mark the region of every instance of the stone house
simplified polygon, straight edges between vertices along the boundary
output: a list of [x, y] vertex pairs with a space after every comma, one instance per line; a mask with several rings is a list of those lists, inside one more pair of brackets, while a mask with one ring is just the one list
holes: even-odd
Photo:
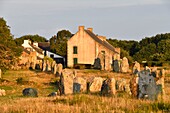
[[115, 48], [106, 41], [106, 37], [102, 36], [95, 35], [93, 32], [93, 28], [91, 28], [85, 29], [84, 26], [79, 26], [79, 29], [77, 33], [68, 40], [67, 45], [67, 63], [68, 67], [73, 67], [76, 65], [94, 65], [94, 63], [96, 59], [100, 59], [101, 67], [102, 70], [111, 70], [112, 68], [112, 64], [113, 60], [119, 60], [120, 58], [120, 48]]
[[29, 40], [24, 40], [24, 44], [23, 42], [22, 46], [29, 51], [35, 51], [37, 56], [38, 57], [42, 59], [44, 58], [44, 51], [40, 48], [38, 47], [38, 43], [37, 42], [33, 42], [33, 43]]
[[23, 50], [22, 55], [21, 53], [19, 65], [27, 65], [28, 67], [32, 65], [34, 65], [31, 67], [35, 67], [36, 64], [41, 64], [42, 62], [43, 57], [44, 59], [44, 51], [38, 47], [38, 43], [33, 43], [29, 40], [24, 40], [24, 43], [22, 44]]

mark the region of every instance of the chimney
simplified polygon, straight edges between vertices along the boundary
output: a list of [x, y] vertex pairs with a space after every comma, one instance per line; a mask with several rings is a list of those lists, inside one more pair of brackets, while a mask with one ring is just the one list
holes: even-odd
[[37, 47], [38, 47], [38, 43], [36, 42], [34, 42], [33, 45]]
[[79, 26], [79, 31], [84, 31], [84, 26]]
[[93, 28], [87, 28], [87, 30], [93, 32]]

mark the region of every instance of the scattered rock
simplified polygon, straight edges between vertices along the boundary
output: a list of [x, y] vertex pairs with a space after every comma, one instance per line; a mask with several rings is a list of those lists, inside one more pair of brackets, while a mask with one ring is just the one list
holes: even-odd
[[36, 97], [38, 97], [38, 93], [36, 89], [32, 88], [25, 88], [22, 93], [23, 93], [23, 96]]
[[48, 97], [56, 97], [57, 96], [57, 92], [53, 92], [49, 94]]
[[4, 89], [0, 89], [0, 96], [5, 96], [6, 95], [6, 91]]

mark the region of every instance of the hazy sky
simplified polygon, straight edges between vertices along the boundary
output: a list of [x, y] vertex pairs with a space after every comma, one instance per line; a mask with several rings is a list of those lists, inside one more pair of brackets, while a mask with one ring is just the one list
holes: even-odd
[[11, 27], [11, 31], [14, 37], [18, 37], [29, 34], [38, 34], [47, 38], [48, 39], [54, 35], [60, 30], [66, 29], [73, 33], [73, 34], [77, 32], [79, 25], [84, 25], [86, 28], [91, 27], [94, 29], [94, 33], [100, 35], [107, 36], [107, 38], [115, 38], [125, 40], [123, 39], [130, 40], [139, 40], [145, 37], [153, 36], [157, 34], [162, 33], [170, 32], [170, 0], [0, 0], [0, 17], [4, 17], [7, 22], [7, 24]]

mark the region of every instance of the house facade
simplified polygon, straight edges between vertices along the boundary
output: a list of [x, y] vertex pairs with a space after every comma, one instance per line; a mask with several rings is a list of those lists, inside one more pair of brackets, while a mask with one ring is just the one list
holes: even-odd
[[32, 67], [34, 69], [36, 64], [41, 64], [44, 57], [44, 51], [38, 47], [38, 43], [33, 43], [29, 40], [24, 40], [24, 41], [23, 45], [22, 43], [23, 51], [20, 57], [19, 65], [25, 65], [27, 68]]
[[106, 37], [102, 36], [95, 35], [93, 32], [93, 28], [91, 28], [85, 29], [84, 26], [79, 26], [78, 32], [72, 37], [68, 40], [67, 45], [67, 63], [68, 67], [73, 67], [78, 64], [82, 65], [80, 64], [86, 65], [86, 64], [90, 65], [94, 65], [94, 63], [96, 59], [100, 59], [101, 67], [102, 70], [111, 70], [112, 68], [112, 64], [113, 60], [118, 59], [119, 61], [120, 57], [120, 48], [115, 48], [106, 41]]

